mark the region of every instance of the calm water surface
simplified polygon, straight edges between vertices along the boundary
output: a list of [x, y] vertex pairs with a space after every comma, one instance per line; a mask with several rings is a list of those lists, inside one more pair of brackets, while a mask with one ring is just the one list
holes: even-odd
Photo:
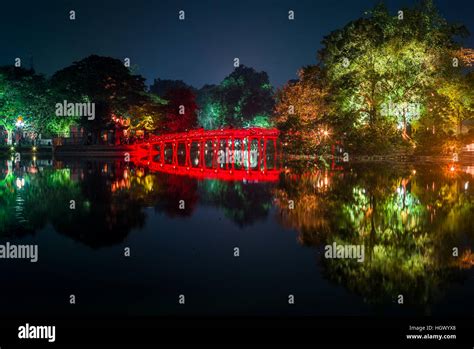
[[[474, 167], [462, 166], [454, 167], [381, 164], [369, 165], [349, 165], [343, 170], [334, 171], [308, 164], [289, 164], [276, 182], [227, 181], [216, 179], [206, 180], [156, 172], [117, 160], [73, 160], [27, 159], [17, 163], [3, 159], [0, 163], [0, 243], [39, 244], [39, 260], [36, 264], [25, 260], [0, 260], [1, 288], [0, 307], [2, 315], [343, 315], [471, 315], [474, 310], [474, 253]], [[365, 261], [360, 263], [352, 259], [324, 259], [324, 245], [334, 243], [364, 245]], [[179, 294], [185, 295], [186, 306], [178, 305]], [[70, 294], [76, 295], [76, 306], [68, 304]], [[405, 296], [403, 306], [396, 304], [399, 293]], [[288, 305], [289, 294], [295, 295], [295, 305]], [[131, 257], [124, 257], [125, 247], [130, 247]], [[459, 257], [453, 257], [453, 247], [459, 248]], [[234, 247], [239, 247], [240, 257], [234, 257]], [[70, 210], [70, 201], [75, 199], [76, 209]], [[180, 210], [180, 200], [184, 200], [185, 208]]]

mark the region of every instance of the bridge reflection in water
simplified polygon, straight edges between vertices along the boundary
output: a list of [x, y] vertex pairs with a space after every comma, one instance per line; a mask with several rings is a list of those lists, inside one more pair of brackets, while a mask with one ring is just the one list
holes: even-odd
[[247, 129], [193, 130], [188, 132], [151, 136], [147, 142], [134, 145], [131, 154], [131, 161], [140, 166], [145, 166], [154, 171], [190, 176], [200, 178], [208, 178], [226, 180], [265, 181], [278, 181], [281, 168], [282, 151], [278, 137], [279, 133], [278, 129], [248, 128]]

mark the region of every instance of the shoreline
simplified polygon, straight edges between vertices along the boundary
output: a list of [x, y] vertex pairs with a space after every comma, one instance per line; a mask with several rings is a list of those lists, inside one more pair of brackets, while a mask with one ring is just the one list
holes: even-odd
[[454, 161], [453, 156], [439, 155], [401, 155], [388, 154], [384, 155], [355, 155], [350, 157], [348, 161], [343, 161], [343, 158], [331, 155], [327, 156], [303, 155], [291, 155], [287, 156], [287, 159], [297, 161], [310, 160], [317, 161], [319, 158], [328, 161], [336, 160], [339, 164], [348, 163], [361, 163], [368, 162], [372, 163], [385, 162], [408, 163], [439, 163], [446, 164], [455, 162], [456, 163], [470, 163], [474, 164], [474, 155], [459, 155], [458, 161]]
[[[294, 161], [317, 161], [322, 159], [326, 161], [331, 161], [336, 160], [337, 164], [350, 163], [378, 163], [382, 162], [403, 163], [439, 163], [443, 164], [454, 163], [463, 163], [474, 164], [474, 154], [470, 154], [461, 153], [455, 162], [453, 156], [441, 155], [418, 155], [414, 154], [410, 155], [398, 154], [360, 155], [354, 155], [350, 156], [348, 161], [344, 161], [343, 156], [323, 155], [302, 155], [288, 154], [284, 156], [287, 160]], [[27, 147], [19, 147], [12, 150], [8, 147], [0, 148], [0, 158], [18, 153], [29, 156], [46, 156], [48, 155], [62, 157], [108, 157], [112, 158], [123, 157], [126, 152], [133, 152], [132, 146], [98, 146], [76, 147], [57, 147], [53, 148], [49, 147], [39, 147], [33, 151], [31, 146]]]

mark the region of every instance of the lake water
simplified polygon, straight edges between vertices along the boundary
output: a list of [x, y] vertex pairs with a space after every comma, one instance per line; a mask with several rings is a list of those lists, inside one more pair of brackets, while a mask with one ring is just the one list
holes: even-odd
[[[378, 164], [366, 165], [346, 164], [343, 169], [332, 170], [309, 163], [287, 164], [276, 181], [254, 180], [205, 179], [152, 171], [148, 168], [112, 159], [51, 160], [47, 159], [26, 159], [16, 163], [6, 159], [0, 161], [0, 244], [38, 244], [39, 262], [14, 259], [0, 259], [1, 288], [0, 307], [2, 316], [69, 315], [385, 315], [471, 315], [474, 310], [474, 253], [474, 167]], [[325, 258], [325, 246], [333, 244], [364, 246], [364, 262], [348, 258]], [[69, 305], [70, 294], [76, 295], [76, 305]], [[179, 295], [184, 295], [185, 305], [178, 303]], [[403, 305], [398, 304], [399, 295], [403, 295]], [[289, 304], [289, 295], [294, 296], [294, 304]], [[128, 247], [131, 256], [124, 256]]]

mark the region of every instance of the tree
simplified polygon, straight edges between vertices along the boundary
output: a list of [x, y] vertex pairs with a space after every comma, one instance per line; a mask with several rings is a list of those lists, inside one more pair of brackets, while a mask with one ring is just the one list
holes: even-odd
[[459, 56], [465, 66], [470, 67], [472, 67], [474, 64], [474, 49], [465, 48], [461, 48], [457, 53], [456, 56]]
[[274, 104], [273, 95], [273, 89], [269, 82], [268, 76], [266, 72], [257, 72], [252, 68], [241, 65], [234, 70], [231, 74], [224, 79], [212, 93], [212, 97], [208, 101], [207, 106], [201, 106], [204, 114], [201, 118], [201, 120], [217, 119], [218, 122], [214, 122], [214, 127], [226, 126], [241, 127], [247, 127], [255, 125], [256, 121], [261, 123], [263, 118], [269, 119], [272, 114]]
[[138, 75], [132, 75], [120, 60], [109, 57], [103, 57], [95, 55], [91, 55], [55, 73], [52, 78], [53, 87], [59, 95], [66, 96], [68, 102], [87, 103], [95, 103], [95, 117], [92, 121], [85, 117], [79, 118], [79, 124], [94, 134], [96, 142], [102, 130], [116, 128], [113, 119], [113, 115], [128, 117], [127, 113], [132, 106], [146, 102], [144, 78]]
[[323, 140], [328, 137], [327, 130], [324, 125], [329, 108], [327, 101], [328, 91], [326, 87], [322, 70], [317, 66], [309, 66], [302, 69], [298, 72], [299, 80], [295, 82], [288, 82], [281, 90], [277, 91], [275, 111], [275, 121], [277, 126], [282, 132], [282, 141], [289, 151], [303, 150], [313, 153]]
[[133, 105], [130, 109], [128, 113], [130, 116], [129, 130], [144, 130], [149, 132], [153, 132], [157, 130], [160, 126], [163, 121], [165, 115], [163, 106], [166, 105], [166, 101], [159, 97], [153, 94], [147, 93], [147, 98], [145, 102], [139, 105]]
[[8, 144], [12, 144], [12, 136], [13, 132], [17, 127], [21, 127], [25, 130], [30, 131], [35, 134], [45, 129], [44, 119], [48, 112], [50, 105], [45, 93], [47, 89], [47, 82], [43, 76], [35, 74], [33, 70], [8, 66], [0, 68], [0, 125], [7, 131], [8, 137]]
[[427, 96], [426, 91], [432, 88], [450, 66], [450, 53], [459, 48], [453, 38], [464, 33], [465, 28], [448, 24], [438, 13], [431, 1], [425, 1], [413, 8], [403, 9], [403, 19], [390, 15], [384, 5], [379, 5], [365, 17], [349, 23], [342, 29], [333, 32], [323, 39], [323, 47], [319, 54], [323, 67], [327, 72], [336, 113], [345, 117], [356, 133], [368, 136], [376, 147], [387, 143], [397, 127], [402, 130], [403, 138], [413, 144], [408, 133], [408, 125], [414, 119], [419, 117]]
[[462, 122], [472, 117], [474, 110], [474, 96], [473, 85], [468, 83], [470, 76], [463, 75], [445, 82], [439, 89], [439, 93], [447, 98], [447, 112], [450, 118], [456, 126], [456, 129], [459, 136], [462, 132]]
[[181, 80], [173, 80], [163, 79], [157, 78], [159, 79], [155, 79], [153, 83], [150, 87], [150, 92], [158, 96], [163, 98], [169, 90], [184, 89], [189, 89], [195, 92], [195, 89]]
[[197, 91], [196, 101], [198, 105], [198, 125], [206, 129], [215, 129], [224, 126], [224, 117], [221, 105], [217, 100], [216, 92], [218, 87], [215, 85], [207, 85], [207, 84]]
[[205, 129], [215, 129], [224, 126], [224, 119], [221, 106], [218, 102], [209, 100], [204, 104], [202, 105], [198, 111], [198, 124]]
[[164, 118], [160, 127], [162, 132], [168, 133], [171, 132], [182, 132], [191, 129], [197, 125], [197, 110], [196, 97], [193, 91], [188, 88], [169, 89], [164, 96], [164, 98], [167, 102], [164, 108]]

